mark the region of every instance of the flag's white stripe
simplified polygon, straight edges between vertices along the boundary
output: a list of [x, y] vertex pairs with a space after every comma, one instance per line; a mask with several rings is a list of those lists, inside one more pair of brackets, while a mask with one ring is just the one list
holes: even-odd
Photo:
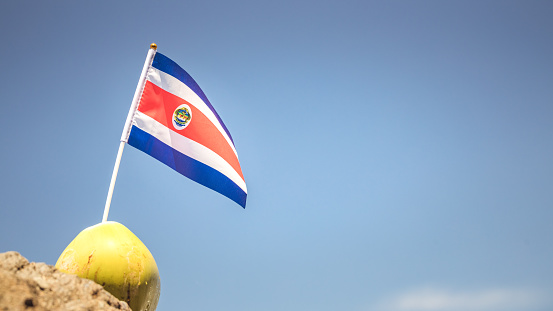
[[166, 73], [151, 66], [148, 73], [148, 80], [157, 86], [172, 94], [177, 96], [187, 101], [201, 111], [216, 127], [221, 133], [231, 147], [236, 156], [238, 157], [233, 142], [227, 134], [212, 111], [197, 94], [181, 81]]
[[220, 156], [208, 148], [173, 131], [169, 129], [154, 119], [137, 110], [132, 124], [158, 139], [162, 142], [185, 155], [209, 166], [225, 175], [235, 183], [247, 194], [247, 190], [245, 182], [237, 172], [233, 169], [231, 165]]

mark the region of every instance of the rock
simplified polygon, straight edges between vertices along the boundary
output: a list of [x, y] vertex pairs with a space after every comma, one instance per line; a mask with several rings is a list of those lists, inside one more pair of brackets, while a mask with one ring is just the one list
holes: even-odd
[[42, 263], [31, 263], [18, 253], [13, 252], [0, 253], [0, 311], [45, 311], [56, 310], [79, 311], [122, 310], [131, 311], [127, 303], [119, 300], [93, 281], [60, 272], [55, 267]]

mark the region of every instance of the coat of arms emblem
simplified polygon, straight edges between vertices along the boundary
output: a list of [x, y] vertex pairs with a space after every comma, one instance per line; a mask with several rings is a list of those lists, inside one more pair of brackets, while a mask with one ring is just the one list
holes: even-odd
[[190, 108], [188, 105], [184, 104], [179, 106], [175, 109], [175, 110], [173, 114], [172, 122], [175, 129], [180, 130], [181, 130], [187, 127], [190, 123], [192, 117], [192, 113]]

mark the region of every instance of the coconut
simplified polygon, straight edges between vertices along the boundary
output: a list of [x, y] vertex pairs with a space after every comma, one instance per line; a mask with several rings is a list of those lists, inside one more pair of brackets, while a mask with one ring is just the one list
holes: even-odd
[[120, 300], [127, 302], [133, 311], [152, 311], [156, 309], [160, 293], [160, 280], [158, 268], [152, 255], [145, 245], [130, 230], [120, 223], [108, 221], [87, 228], [80, 232], [60, 255], [55, 267], [63, 272], [92, 280], [101, 285], [108, 291]]

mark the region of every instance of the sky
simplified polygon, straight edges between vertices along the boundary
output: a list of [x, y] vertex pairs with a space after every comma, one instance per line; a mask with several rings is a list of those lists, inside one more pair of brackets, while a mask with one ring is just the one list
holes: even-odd
[[553, 308], [553, 3], [549, 1], [311, 1], [15, 1], [0, 1], [0, 32], [3, 44], [0, 50], [0, 147], [0, 252], [17, 251], [30, 260], [53, 265], [63, 250], [82, 229], [100, 223], [123, 126], [150, 43], [185, 69], [198, 82], [232, 134], [248, 188], [248, 201], [245, 209], [225, 197], [186, 178], [129, 145], [125, 148], [108, 219], [124, 224], [143, 241], [154, 256], [161, 275], [161, 295], [157, 310], [322, 311], [545, 311]]

